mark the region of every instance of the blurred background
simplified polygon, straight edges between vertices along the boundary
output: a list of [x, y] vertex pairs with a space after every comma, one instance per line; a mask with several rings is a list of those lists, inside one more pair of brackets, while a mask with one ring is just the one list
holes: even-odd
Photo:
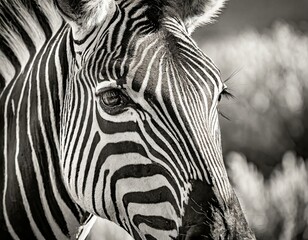
[[[230, 178], [239, 197], [249, 222], [259, 240], [301, 240], [308, 239], [308, 82], [308, 0], [230, 0], [222, 14], [216, 23], [198, 29], [193, 36], [203, 51], [212, 58], [221, 71], [222, 77], [226, 82], [230, 92], [236, 97], [232, 99], [223, 99], [220, 106], [220, 111], [230, 119], [220, 118], [221, 125], [224, 155]], [[115, 239], [115, 233], [120, 234], [118, 239], [128, 239], [120, 229], [105, 228], [109, 240]]]
[[229, 90], [236, 97], [232, 99], [223, 99], [220, 106], [220, 111], [230, 120], [220, 117], [224, 155], [230, 178], [238, 195], [251, 226], [260, 240], [275, 240], [308, 239], [308, 83], [308, 0], [231, 0], [216, 23], [199, 29], [194, 33], [194, 37], [203, 51], [212, 58], [220, 70]]

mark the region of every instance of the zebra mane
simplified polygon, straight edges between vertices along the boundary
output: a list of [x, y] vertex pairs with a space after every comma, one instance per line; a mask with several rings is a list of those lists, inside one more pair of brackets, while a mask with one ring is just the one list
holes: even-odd
[[31, 61], [35, 55], [41, 48], [45, 42], [49, 40], [53, 33], [61, 26], [62, 20], [52, 1], [53, 0], [46, 0], [42, 1], [38, 0], [2, 0], [0, 3], [0, 93], [9, 82], [17, 77], [23, 70], [27, 63]]

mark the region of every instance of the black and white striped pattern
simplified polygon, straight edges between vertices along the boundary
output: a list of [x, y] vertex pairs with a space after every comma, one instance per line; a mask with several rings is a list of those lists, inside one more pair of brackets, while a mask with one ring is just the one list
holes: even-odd
[[[33, 44], [36, 51], [27, 48], [28, 55], [18, 54], [12, 39], [8, 41], [2, 51], [7, 68], [15, 70], [1, 76], [7, 83], [0, 100], [1, 162], [1, 188], [0, 236], [16, 239], [64, 239], [74, 237], [87, 212], [109, 219], [123, 227], [136, 239], [176, 239], [188, 220], [183, 218], [190, 210], [195, 192], [209, 199], [209, 209], [226, 214], [223, 218], [215, 218], [214, 214], [206, 216], [208, 229], [214, 228], [215, 224], [230, 215], [229, 209], [235, 197], [228, 180], [222, 158], [217, 108], [218, 99], [223, 87], [218, 70], [211, 60], [202, 53], [190, 37], [186, 22], [175, 15], [157, 11], [157, 2], [122, 0], [109, 5], [106, 17], [100, 24], [87, 22], [87, 27], [80, 27], [80, 17], [75, 28], [73, 13], [66, 12], [67, 5], [58, 4], [62, 13], [71, 24], [65, 24], [57, 14], [49, 15], [52, 5], [48, 4], [48, 11], [43, 9], [50, 31], [48, 35], [45, 30], [42, 38], [28, 29], [26, 24], [22, 25], [29, 38], [23, 38], [21, 42], [27, 47]], [[109, 94], [116, 98], [116, 104], [109, 106], [103, 101]], [[196, 190], [194, 182], [204, 183], [205, 188]], [[21, 57], [27, 58], [26, 65], [14, 65], [22, 61]], [[20, 16], [13, 16], [20, 22], [24, 22], [22, 11]], [[216, 231], [217, 236], [210, 232], [203, 232], [216, 239], [220, 233]], [[9, 15], [2, 14], [1, 24]], [[237, 218], [246, 223], [242, 215], [238, 214]], [[16, 53], [9, 58], [8, 51]], [[8, 31], [9, 37], [17, 35]], [[37, 16], [34, 4], [31, 8]], [[51, 22], [55, 17], [57, 24]]]

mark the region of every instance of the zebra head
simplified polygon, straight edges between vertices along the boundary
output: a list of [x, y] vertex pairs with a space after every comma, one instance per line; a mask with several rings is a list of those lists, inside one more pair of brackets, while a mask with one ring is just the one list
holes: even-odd
[[59, 1], [57, 5], [71, 30], [70, 46], [71, 62], [69, 77], [62, 111], [61, 138], [62, 170], [67, 188], [73, 199], [84, 209], [93, 214], [110, 219], [125, 229], [136, 239], [254, 239], [248, 226], [235, 194], [229, 182], [222, 158], [217, 106], [220, 96], [224, 89], [224, 85], [220, 78], [219, 71], [212, 61], [201, 52], [192, 39], [190, 35], [196, 26], [210, 21], [224, 4], [222, 0], [175, 1], [145, 0], [86, 0], [82, 1]]

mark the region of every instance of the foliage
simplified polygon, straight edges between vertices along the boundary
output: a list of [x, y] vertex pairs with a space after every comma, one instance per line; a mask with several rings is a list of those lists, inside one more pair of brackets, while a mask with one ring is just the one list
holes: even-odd
[[220, 110], [232, 120], [230, 121], [222, 120], [222, 136], [225, 153], [234, 150], [242, 152], [252, 161], [268, 176], [276, 164], [280, 162], [283, 155], [287, 150], [292, 150], [304, 158], [308, 158], [308, 121], [306, 121], [308, 113], [308, 36], [296, 30], [285, 23], [276, 23], [272, 28], [264, 32], [260, 33], [251, 29], [231, 38], [208, 41], [202, 44], [202, 49], [211, 57], [221, 70], [223, 79], [234, 72], [238, 72], [226, 83], [236, 98], [230, 101], [224, 101]]
[[232, 120], [230, 121], [221, 120], [222, 137], [226, 163], [229, 168], [229, 175], [241, 202], [250, 224], [256, 233], [258, 239], [270, 240], [275, 239], [283, 240], [300, 239], [308, 239], [308, 166], [303, 159], [308, 159], [308, 40], [308, 36], [285, 23], [277, 23], [270, 29], [261, 33], [251, 29], [231, 38], [205, 42], [202, 46], [203, 50], [212, 57], [214, 61], [222, 71], [222, 79], [227, 79], [230, 74], [235, 71], [236, 73], [227, 84], [237, 99], [223, 102], [220, 110]]
[[287, 152], [284, 156], [282, 162], [282, 167], [277, 167], [271, 175], [270, 180], [264, 180], [262, 173], [259, 172], [253, 164], [247, 162], [246, 158], [241, 154], [233, 152], [228, 155], [229, 174], [230, 178], [233, 183], [245, 213], [251, 226], [254, 230], [258, 239], [266, 239], [270, 240], [277, 239], [281, 240], [302, 239], [300, 240], [308, 239], [308, 165], [301, 159], [297, 159], [293, 152]]

